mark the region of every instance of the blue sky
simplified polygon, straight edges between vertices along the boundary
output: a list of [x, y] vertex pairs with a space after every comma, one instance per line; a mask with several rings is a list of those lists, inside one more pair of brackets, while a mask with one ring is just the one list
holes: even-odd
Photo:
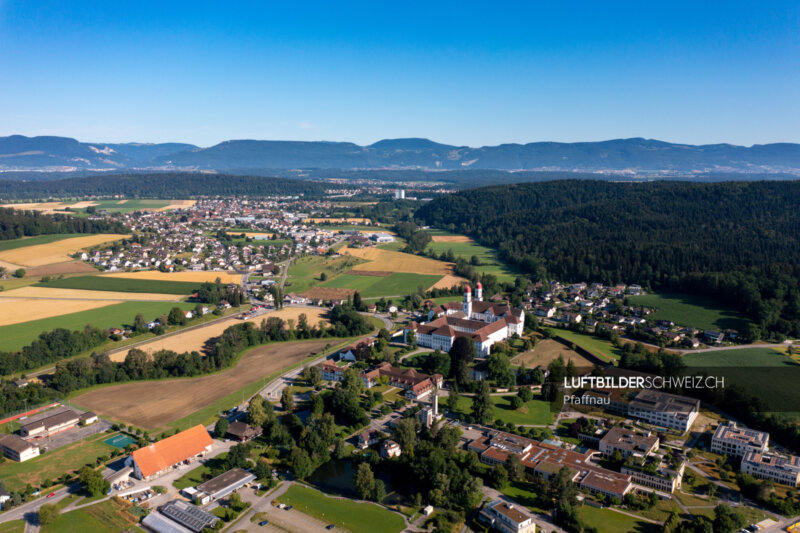
[[63, 135], [94, 142], [189, 142], [207, 147], [223, 140], [244, 138], [347, 141], [368, 144], [384, 138], [427, 137], [439, 142], [471, 146], [534, 141], [587, 141], [636, 136], [688, 143], [733, 143], [800, 142], [800, 1], [743, 2], [599, 2], [417, 2], [413, 1], [319, 2], [125, 2], [0, 0], [0, 134]]

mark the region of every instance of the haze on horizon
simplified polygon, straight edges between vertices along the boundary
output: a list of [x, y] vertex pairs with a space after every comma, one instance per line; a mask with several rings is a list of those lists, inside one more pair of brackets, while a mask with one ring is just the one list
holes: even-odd
[[225, 5], [215, 2], [141, 2], [123, 6], [91, 1], [68, 5], [51, 1], [0, 0], [0, 135], [61, 135], [89, 142], [186, 142], [206, 147], [230, 139], [320, 140], [353, 142], [364, 146], [385, 138], [423, 137], [446, 144], [476, 146], [543, 141], [575, 142], [641, 137], [691, 144], [727, 143], [745, 145], [800, 141], [800, 3], [781, 0], [764, 7], [753, 2], [665, 2], [661, 4], [573, 2], [558, 5], [506, 2], [489, 6], [475, 2], [382, 4], [366, 2]]

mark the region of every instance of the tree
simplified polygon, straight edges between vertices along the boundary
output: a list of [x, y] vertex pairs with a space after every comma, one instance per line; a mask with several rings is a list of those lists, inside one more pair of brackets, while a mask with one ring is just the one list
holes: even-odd
[[512, 396], [510, 402], [511, 406], [513, 410], [518, 410], [523, 406], [523, 402], [521, 398], [518, 396]]
[[293, 411], [294, 407], [294, 395], [291, 387], [285, 387], [281, 394], [281, 406], [284, 411]]
[[738, 530], [744, 526], [745, 521], [741, 514], [735, 511], [725, 504], [721, 504], [714, 508], [714, 515], [713, 527], [714, 533], [732, 533]]
[[472, 415], [476, 421], [481, 424], [487, 424], [492, 418], [493, 406], [491, 401], [489, 384], [485, 381], [481, 381], [479, 387], [477, 394], [473, 398], [472, 411]]
[[505, 468], [501, 465], [495, 465], [490, 473], [490, 485], [497, 490], [501, 490], [507, 486], [508, 482], [508, 473]]
[[417, 342], [416, 335], [414, 331], [408, 330], [406, 333], [406, 341], [410, 348], [412, 349], [416, 349], [417, 347]]
[[354, 476], [354, 486], [360, 497], [362, 499], [366, 500], [373, 496], [375, 489], [375, 480], [373, 472], [369, 464], [365, 462], [359, 465]]
[[518, 395], [520, 399], [521, 399], [523, 403], [527, 403], [533, 399], [533, 394], [530, 388], [526, 387], [521, 387], [519, 390]]
[[144, 316], [140, 313], [136, 315], [134, 321], [133, 328], [136, 333], [143, 333], [148, 330]]
[[260, 395], [256, 395], [249, 401], [247, 420], [250, 425], [255, 426], [261, 426], [266, 422], [268, 415], [264, 405], [264, 400]]
[[59, 510], [55, 504], [44, 504], [39, 508], [38, 515], [39, 519], [39, 523], [44, 526], [51, 524], [59, 514]]
[[302, 480], [313, 474], [314, 466], [307, 452], [301, 448], [295, 447], [291, 450], [290, 459], [294, 475], [298, 479]]
[[110, 488], [109, 482], [104, 479], [101, 473], [87, 466], [83, 466], [79, 471], [79, 480], [83, 488], [90, 496], [95, 497], [101, 496], [107, 493]]
[[498, 386], [511, 386], [515, 384], [515, 375], [511, 367], [510, 361], [504, 353], [494, 353], [489, 356], [487, 364], [489, 378], [495, 380]]
[[414, 446], [416, 442], [416, 420], [410, 417], [408, 418], [403, 418], [398, 421], [392, 433], [393, 438], [398, 444], [404, 453], [413, 454]]
[[467, 386], [471, 381], [471, 371], [469, 365], [475, 357], [475, 348], [474, 343], [471, 338], [458, 336], [455, 340], [449, 352], [451, 363], [451, 374], [458, 386], [463, 387]]
[[26, 274], [26, 270], [22, 268], [18, 268], [20, 269], [15, 270], [14, 275], [15, 277], [20, 278], [24, 278], [24, 277]]
[[229, 426], [229, 421], [225, 418], [219, 418], [215, 424], [214, 433], [216, 437], [221, 439], [224, 438], [227, 433]]
[[353, 296], [353, 307], [358, 311], [362, 311], [366, 309], [366, 306], [363, 304], [362, 299], [360, 292], [356, 291]]
[[180, 324], [181, 325], [185, 324], [186, 320], [184, 313], [181, 309], [177, 307], [173, 307], [170, 311], [168, 317], [168, 323], [172, 325], [176, 325]]
[[268, 462], [261, 460], [257, 460], [254, 469], [254, 475], [256, 475], [257, 479], [264, 481], [272, 479], [271, 469]]
[[379, 479], [375, 479], [375, 485], [373, 493], [373, 500], [379, 503], [386, 498], [386, 488], [384, 482]]
[[459, 397], [458, 386], [454, 383], [450, 388], [448, 395], [447, 404], [448, 409], [453, 413], [457, 412], [458, 408]]
[[506, 462], [505, 466], [510, 478], [515, 481], [519, 481], [523, 479], [524, 473], [524, 467], [521, 462], [520, 457], [516, 454], [510, 454]]
[[230, 507], [235, 511], [241, 511], [244, 505], [240, 493], [234, 492], [229, 496], [228, 501]]
[[323, 272], [320, 275], [319, 279], [323, 282], [327, 280], [328, 278], [327, 273]]
[[314, 365], [305, 368], [303, 372], [303, 379], [312, 387], [316, 387], [321, 384], [322, 380], [322, 374], [321, 370], [318, 366]]

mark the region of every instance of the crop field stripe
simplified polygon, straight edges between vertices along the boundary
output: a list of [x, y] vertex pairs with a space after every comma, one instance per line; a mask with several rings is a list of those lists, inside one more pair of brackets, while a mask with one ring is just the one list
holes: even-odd
[[84, 236], [87, 234], [78, 234], [71, 233], [67, 234], [52, 234], [1, 241], [0, 242], [0, 251], [5, 251], [34, 245], [45, 244], [71, 238]]
[[35, 340], [41, 333], [58, 328], [63, 328], [71, 331], [82, 330], [85, 325], [89, 324], [99, 328], [121, 327], [125, 325], [132, 325], [136, 314], [140, 313], [148, 320], [152, 320], [161, 315], [166, 314], [174, 307], [178, 307], [184, 310], [191, 310], [196, 305], [183, 302], [124, 302], [101, 308], [0, 327], [0, 350], [10, 351], [19, 349]]
[[385, 277], [344, 274], [339, 276], [333, 280], [323, 283], [321, 287], [354, 289], [360, 292], [362, 297], [369, 298], [387, 296], [400, 296], [415, 292], [420, 285], [425, 291], [443, 277], [439, 275], [430, 275], [407, 273], [394, 273]]
[[201, 282], [186, 282], [114, 277], [104, 276], [79, 276], [44, 282], [38, 282], [35, 286], [55, 288], [138, 293], [154, 293], [184, 295], [191, 294], [200, 288]]

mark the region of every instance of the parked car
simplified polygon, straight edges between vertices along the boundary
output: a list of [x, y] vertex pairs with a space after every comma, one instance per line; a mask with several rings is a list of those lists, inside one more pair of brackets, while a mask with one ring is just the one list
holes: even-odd
[[334, 529], [335, 525], [334, 524], [330, 524], [326, 526], [327, 531], [328, 530], [330, 530]]
[[263, 527], [269, 524], [269, 522], [268, 520], [264, 520], [258, 523], [259, 526]]

